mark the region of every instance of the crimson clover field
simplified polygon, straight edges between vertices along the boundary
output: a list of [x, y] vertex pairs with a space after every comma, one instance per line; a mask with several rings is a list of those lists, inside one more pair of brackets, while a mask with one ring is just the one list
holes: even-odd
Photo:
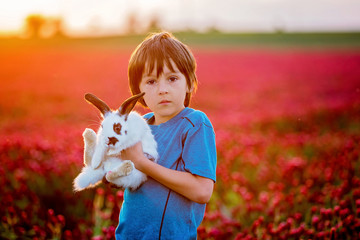
[[[360, 47], [332, 47], [296, 46], [278, 47], [238, 45], [218, 46], [190, 44], [198, 63], [199, 88], [192, 101], [192, 107], [204, 111], [212, 121], [216, 134], [218, 161], [215, 189], [207, 208], [204, 220], [198, 230], [198, 239], [360, 239]], [[87, 126], [97, 131], [99, 120], [98, 112], [83, 100], [85, 92], [92, 92], [115, 108], [130, 95], [127, 82], [127, 62], [132, 51], [141, 39], [130, 44], [117, 44], [115, 40], [108, 44], [83, 40], [13, 40], [1, 40], [0, 49], [0, 162], [0, 202], [0, 239], [112, 239], [122, 201], [123, 191], [101, 184], [97, 188], [77, 193], [72, 192], [72, 181], [81, 170], [83, 149], [82, 132]], [[144, 113], [148, 111], [138, 106], [137, 111]]]

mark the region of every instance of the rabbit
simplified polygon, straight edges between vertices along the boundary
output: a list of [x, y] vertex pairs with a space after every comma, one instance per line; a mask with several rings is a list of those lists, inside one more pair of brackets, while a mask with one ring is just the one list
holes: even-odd
[[92, 94], [88, 93], [84, 96], [86, 100], [100, 110], [103, 119], [100, 127], [97, 133], [87, 127], [83, 133], [84, 143], [84, 166], [81, 172], [74, 180], [74, 191], [80, 191], [84, 189], [94, 187], [99, 184], [104, 177], [109, 182], [121, 188], [128, 188], [132, 191], [136, 190], [143, 182], [147, 180], [147, 176], [135, 168], [133, 163], [129, 160], [120, 158], [121, 151], [141, 141], [145, 156], [155, 162], [158, 160], [157, 144], [145, 119], [136, 112], [132, 111], [138, 100], [146, 93], [141, 93], [129, 98], [122, 104], [118, 110], [111, 110], [106, 103]]

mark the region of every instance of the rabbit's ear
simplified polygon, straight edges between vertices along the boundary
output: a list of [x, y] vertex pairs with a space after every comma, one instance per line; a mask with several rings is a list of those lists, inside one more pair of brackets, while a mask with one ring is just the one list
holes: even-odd
[[120, 106], [119, 111], [120, 115], [125, 116], [125, 119], [127, 119], [127, 117], [134, 107], [139, 99], [145, 95], [144, 91], [143, 93], [138, 94], [133, 96], [129, 98]]
[[111, 111], [111, 110], [106, 103], [94, 95], [90, 93], [85, 94], [85, 96], [86, 100], [97, 108], [98, 108], [100, 112], [101, 112], [104, 117], [106, 113]]

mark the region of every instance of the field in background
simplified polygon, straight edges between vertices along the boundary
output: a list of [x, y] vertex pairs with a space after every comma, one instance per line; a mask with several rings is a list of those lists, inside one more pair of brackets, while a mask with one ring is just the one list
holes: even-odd
[[[313, 48], [360, 48], [360, 33], [356, 32], [342, 33], [284, 33], [280, 32], [276, 33], [223, 33], [214, 31], [206, 33], [182, 32], [175, 33], [177, 38], [187, 44], [193, 47], [205, 47], [228, 48], [265, 47], [288, 48], [310, 47]], [[59, 47], [64, 46], [68, 48], [69, 46], [76, 47], [92, 47], [109, 48], [113, 49], [130, 47], [132, 49], [146, 37], [146, 35], [126, 35], [122, 36], [117, 36], [101, 38], [72, 38], [60, 37], [48, 39], [27, 39], [27, 40], [12, 38], [6, 38], [0, 39], [0, 45], [3, 49], [5, 47], [20, 46], [39, 45], [52, 47], [55, 46]]]
[[[325, 239], [331, 237], [357, 239], [360, 228], [360, 165], [359, 161], [360, 123], [360, 34], [256, 34], [236, 35], [179, 33], [174, 35], [191, 47], [198, 62], [199, 87], [191, 106], [206, 112], [213, 123], [216, 132], [218, 156], [217, 184], [203, 223], [199, 229], [199, 239], [272, 239]], [[76, 194], [72, 193], [72, 180], [80, 171], [82, 164], [82, 132], [87, 126], [97, 130], [99, 119], [96, 111], [82, 99], [85, 92], [93, 92], [115, 108], [130, 95], [127, 82], [127, 62], [132, 51], [144, 36], [133, 36], [101, 39], [0, 40], [0, 157], [1, 207], [0, 237], [10, 239], [25, 238], [50, 239], [89, 239], [94, 236], [110, 240], [116, 225], [123, 192], [104, 185]], [[139, 106], [139, 112], [147, 112]]]

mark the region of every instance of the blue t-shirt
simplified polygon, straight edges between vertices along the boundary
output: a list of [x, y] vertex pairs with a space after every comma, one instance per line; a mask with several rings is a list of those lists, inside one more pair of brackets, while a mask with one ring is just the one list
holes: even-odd
[[[120, 213], [119, 224], [116, 230], [116, 239], [159, 239], [160, 228], [161, 226], [161, 239], [197, 239], [197, 229], [203, 219], [205, 210], [205, 204], [196, 203], [171, 190], [149, 177], [147, 181], [137, 190], [133, 192], [126, 189], [124, 195], [124, 199]], [[216, 181], [216, 155], [215, 136], [213, 128], [207, 116], [202, 112], [189, 108], [185, 108], [176, 116], [164, 123], [157, 125], [150, 125], [153, 134], [158, 145], [158, 149], [159, 157], [158, 164], [174, 170], [184, 171]], [[153, 117], [153, 112], [145, 115], [146, 120]], [[166, 207], [163, 222], [162, 221], [165, 205]]]

